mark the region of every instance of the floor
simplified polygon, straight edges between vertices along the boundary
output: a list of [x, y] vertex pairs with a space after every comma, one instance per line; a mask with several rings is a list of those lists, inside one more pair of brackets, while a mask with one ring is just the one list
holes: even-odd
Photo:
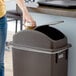
[[9, 51], [5, 51], [5, 76], [13, 76], [13, 71], [12, 58], [12, 51], [11, 50]]

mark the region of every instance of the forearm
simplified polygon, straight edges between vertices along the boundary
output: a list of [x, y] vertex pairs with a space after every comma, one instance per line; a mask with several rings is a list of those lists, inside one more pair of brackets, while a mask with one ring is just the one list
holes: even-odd
[[27, 15], [28, 15], [28, 11], [26, 6], [24, 0], [16, 0], [17, 4], [21, 10], [21, 11]]
[[24, 1], [25, 0], [16, 0], [17, 3], [20, 9], [22, 10], [23, 18], [24, 24], [26, 22], [30, 22], [32, 27], [35, 27], [36, 26], [36, 22], [34, 21], [32, 17], [29, 13]]

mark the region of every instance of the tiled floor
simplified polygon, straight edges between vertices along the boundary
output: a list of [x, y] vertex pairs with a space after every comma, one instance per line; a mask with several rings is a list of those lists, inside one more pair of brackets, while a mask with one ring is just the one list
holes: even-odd
[[9, 51], [5, 51], [5, 76], [13, 76], [13, 70], [12, 57], [12, 51], [11, 50]]

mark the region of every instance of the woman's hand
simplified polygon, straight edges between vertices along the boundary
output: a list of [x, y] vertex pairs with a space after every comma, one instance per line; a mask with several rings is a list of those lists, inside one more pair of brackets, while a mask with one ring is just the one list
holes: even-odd
[[36, 27], [36, 23], [29, 13], [25, 14], [27, 13], [23, 12], [23, 20], [25, 25], [26, 21], [28, 23], [30, 23], [30, 27]]
[[22, 11], [23, 17], [23, 21], [24, 23], [27, 22], [31, 24], [30, 26], [33, 27], [37, 26], [36, 25], [36, 23], [29, 13], [27, 8], [25, 4], [26, 1], [24, 0], [16, 0], [18, 5]]

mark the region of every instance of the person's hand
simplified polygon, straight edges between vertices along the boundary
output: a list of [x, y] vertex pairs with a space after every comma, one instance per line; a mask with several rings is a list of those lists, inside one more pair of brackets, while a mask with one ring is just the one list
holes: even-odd
[[36, 23], [32, 17], [31, 16], [31, 15], [23, 13], [23, 20], [25, 25], [26, 21], [28, 23], [30, 23], [30, 27], [34, 28], [35, 26], [36, 28]]
[[30, 26], [32, 27], [36, 27], [36, 23], [33, 19], [29, 13], [27, 8], [25, 4], [26, 0], [16, 0], [17, 3], [21, 10], [23, 15], [23, 19], [24, 23], [27, 22], [31, 24]]

